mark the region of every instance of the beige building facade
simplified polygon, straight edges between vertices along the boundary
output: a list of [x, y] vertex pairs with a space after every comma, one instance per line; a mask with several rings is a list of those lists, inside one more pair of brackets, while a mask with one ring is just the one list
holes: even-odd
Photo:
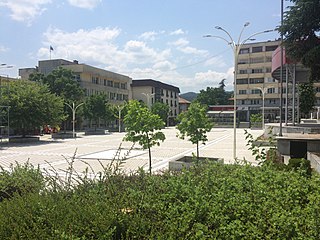
[[169, 121], [172, 125], [174, 120], [179, 113], [179, 95], [180, 91], [178, 87], [167, 84], [151, 79], [142, 79], [140, 80], [133, 80], [131, 85], [132, 91], [132, 98], [137, 100], [142, 101], [150, 108], [155, 102], [159, 102], [167, 104], [170, 108], [169, 117]]
[[28, 79], [29, 75], [32, 73], [38, 72], [47, 75], [55, 69], [61, 67], [71, 70], [75, 75], [75, 80], [79, 82], [81, 87], [85, 89], [85, 94], [88, 96], [95, 94], [101, 93], [105, 93], [110, 103], [119, 104], [123, 102], [132, 99], [132, 94], [131, 87], [132, 79], [127, 76], [91, 66], [84, 64], [79, 64], [78, 61], [70, 61], [62, 59], [54, 59], [52, 60], [43, 60], [38, 62], [38, 67], [32, 70], [31, 68], [19, 69], [19, 74], [22, 79]]

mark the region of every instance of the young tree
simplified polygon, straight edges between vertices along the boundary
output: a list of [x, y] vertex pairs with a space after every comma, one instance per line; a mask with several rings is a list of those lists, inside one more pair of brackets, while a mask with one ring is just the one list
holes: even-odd
[[212, 130], [213, 124], [207, 116], [206, 111], [206, 107], [197, 102], [192, 102], [187, 111], [183, 112], [178, 115], [178, 120], [180, 123], [176, 126], [180, 133], [177, 136], [184, 140], [187, 136], [192, 143], [192, 144], [196, 144], [197, 148], [197, 160], [199, 157], [199, 142], [205, 143], [208, 139], [206, 133]]
[[126, 128], [127, 133], [124, 140], [133, 142], [137, 142], [141, 145], [143, 149], [148, 149], [149, 155], [149, 172], [151, 175], [151, 147], [155, 145], [160, 145], [160, 141], [164, 142], [165, 138], [164, 133], [160, 131], [164, 125], [164, 123], [158, 115], [152, 113], [147, 107], [142, 105], [136, 100], [131, 100], [128, 104], [127, 109], [127, 113], [125, 116], [124, 121]]
[[27, 130], [31, 130], [47, 124], [54, 125], [58, 125], [64, 120], [65, 116], [63, 113], [63, 99], [49, 92], [49, 90], [46, 85], [40, 85], [34, 82], [24, 81], [12, 81], [10, 84], [10, 93], [4, 94], [0, 100], [0, 105], [10, 106], [10, 127], [16, 130], [21, 130], [23, 137], [25, 137]]
[[153, 104], [151, 108], [152, 113], [159, 115], [163, 122], [164, 121], [166, 124], [167, 120], [169, 113], [170, 109], [169, 105], [164, 103], [158, 102], [157, 102]]

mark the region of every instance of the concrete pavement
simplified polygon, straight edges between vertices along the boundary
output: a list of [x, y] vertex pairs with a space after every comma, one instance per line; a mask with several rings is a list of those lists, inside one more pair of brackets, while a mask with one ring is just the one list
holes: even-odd
[[[74, 156], [73, 168], [79, 173], [83, 172], [87, 168], [96, 173], [102, 170], [104, 166], [110, 164], [113, 158], [121, 158], [124, 156], [114, 157], [114, 154], [121, 148], [121, 154], [128, 155], [121, 166], [125, 172], [135, 171], [142, 166], [146, 171], [148, 168], [148, 151], [143, 149], [139, 146], [131, 143], [122, 141], [125, 133], [111, 133], [107, 135], [98, 135], [86, 136], [82, 134], [78, 134], [79, 138], [73, 139], [55, 140], [48, 135], [41, 137], [41, 142], [37, 143], [1, 145], [0, 152], [0, 165], [6, 168], [11, 164], [29, 162], [34, 165], [47, 170], [54, 169], [63, 175], [70, 165], [69, 163]], [[155, 171], [167, 168], [170, 160], [179, 158], [180, 156], [189, 155], [196, 152], [196, 146], [191, 144], [188, 140], [182, 140], [176, 137], [178, 131], [173, 127], [162, 129], [166, 136], [166, 140], [158, 146], [152, 147], [152, 170]], [[233, 128], [213, 128], [208, 134], [208, 142], [200, 147], [200, 156], [223, 158], [225, 163], [233, 163]], [[245, 159], [250, 162], [256, 163], [251, 153], [248, 149], [244, 134], [244, 129], [237, 129], [237, 158], [242, 160]], [[262, 134], [262, 130], [248, 130], [256, 137]]]

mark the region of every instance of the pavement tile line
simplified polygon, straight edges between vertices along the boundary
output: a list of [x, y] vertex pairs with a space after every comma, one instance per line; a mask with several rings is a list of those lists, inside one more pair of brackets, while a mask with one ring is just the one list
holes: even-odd
[[[48, 144], [21, 146], [13, 146], [9, 148], [0, 148], [0, 165], [6, 167], [17, 162], [22, 164], [28, 161], [35, 166], [39, 166], [42, 168], [50, 169], [50, 165], [65, 174], [65, 171], [68, 167], [67, 161], [76, 153], [76, 157], [104, 151], [111, 149], [118, 149], [121, 143], [123, 149], [131, 148], [132, 142], [122, 142], [125, 133], [112, 133], [112, 134], [101, 136], [83, 136], [80, 138], [61, 141], [54, 141], [47, 137]], [[158, 146], [152, 148], [152, 161], [153, 172], [168, 167], [168, 162], [182, 156], [190, 154], [196, 151], [196, 147], [189, 141], [180, 139], [176, 137], [178, 131], [174, 128], [167, 128], [163, 130], [166, 136], [166, 140]], [[225, 159], [225, 163], [233, 163], [232, 155], [233, 129], [228, 128], [222, 129], [213, 129], [208, 134], [208, 140], [205, 145], [200, 145], [201, 155], [205, 157], [214, 156]], [[133, 172], [140, 168], [148, 169], [148, 154], [141, 154], [143, 155], [133, 157], [124, 161], [123, 170], [126, 172]], [[237, 129], [237, 156], [245, 157], [249, 161], [254, 161], [252, 154], [246, 146], [247, 143], [242, 129]], [[75, 159], [73, 167], [80, 173], [86, 167], [81, 159]], [[94, 171], [98, 171], [102, 167], [95, 159], [91, 160], [85, 159], [93, 166]], [[261, 135], [262, 131], [254, 130], [249, 130], [254, 136]], [[110, 161], [103, 161], [106, 163]]]

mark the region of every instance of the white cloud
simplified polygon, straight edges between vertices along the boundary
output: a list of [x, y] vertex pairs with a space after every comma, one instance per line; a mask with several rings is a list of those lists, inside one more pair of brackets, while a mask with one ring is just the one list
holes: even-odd
[[159, 34], [154, 31], [148, 31], [150, 32], [145, 32], [138, 37], [145, 40], [151, 40], [151, 41], [155, 40], [156, 35], [157, 35]]
[[225, 62], [221, 57], [221, 56], [217, 57], [212, 57], [205, 61], [204, 65], [207, 66], [211, 66], [216, 68], [219, 67], [226, 67], [226, 63]]
[[43, 6], [51, 3], [51, 0], [0, 0], [0, 6], [6, 7], [9, 8], [11, 18], [16, 21], [25, 22], [30, 25], [33, 20], [38, 16], [42, 14], [42, 13], [47, 9]]
[[198, 89], [204, 89], [209, 86], [210, 87], [218, 87], [219, 83], [222, 79], [226, 79], [225, 84], [226, 85], [225, 90], [229, 91], [233, 90], [233, 68], [231, 68], [226, 71], [228, 72], [218, 72], [209, 70], [206, 72], [199, 72], [195, 74], [194, 81], [194, 87], [202, 86]]
[[184, 38], [181, 38], [173, 42], [170, 42], [169, 44], [174, 46], [181, 47], [187, 46], [189, 43], [189, 41]]
[[[68, 32], [55, 28], [49, 28], [43, 35], [43, 47], [38, 50], [37, 59], [49, 59], [49, 48], [50, 44], [54, 49], [51, 53], [53, 59], [61, 58], [69, 60], [77, 60], [81, 63], [85, 63], [94, 66], [129, 76], [134, 79], [145, 78], [151, 78], [180, 87], [182, 92], [189, 91], [198, 91], [209, 86], [217, 86], [221, 79], [227, 78], [226, 85], [232, 89], [232, 69], [228, 73], [209, 71], [206, 72], [207, 65], [218, 64], [219, 59], [214, 59], [210, 60], [198, 67], [204, 67], [203, 72], [194, 68], [183, 67], [189, 64], [193, 66], [195, 60], [203, 57], [200, 54], [208, 55], [206, 51], [190, 47], [187, 39], [182, 38], [166, 47], [154, 47], [143, 41], [134, 39], [126, 41], [123, 45], [119, 45], [118, 38], [122, 37], [120, 28], [105, 28], [100, 27], [92, 29], [82, 29], [72, 32]], [[177, 55], [172, 55], [173, 48], [180, 49]], [[187, 60], [193, 59], [190, 63]], [[198, 70], [198, 73], [193, 72]]]
[[6, 52], [10, 49], [4, 46], [1, 46], [0, 44], [0, 52]]
[[81, 29], [75, 32], [65, 32], [59, 29], [49, 28], [44, 34], [43, 48], [39, 49], [38, 54], [38, 58], [48, 58], [49, 54], [49, 46], [52, 45], [54, 49], [52, 53], [52, 58], [78, 59], [79, 61], [90, 62], [96, 64], [101, 64], [109, 68], [123, 70], [127, 70], [129, 65], [141, 65], [145, 64], [152, 65], [165, 61], [170, 57], [171, 53], [169, 49], [157, 50], [152, 48], [142, 41], [132, 40], [127, 41], [123, 47], [116, 44], [115, 40], [121, 32], [121, 30], [117, 28], [97, 28], [89, 30]]
[[189, 41], [184, 38], [181, 38], [173, 42], [170, 42], [169, 45], [172, 45], [177, 47], [177, 51], [178, 50], [186, 54], [189, 54], [202, 55], [204, 56], [209, 52], [205, 50], [200, 50], [196, 48], [188, 46], [189, 45]]
[[181, 29], [177, 29], [177, 30], [170, 32], [170, 35], [182, 35], [186, 33]]
[[92, 9], [96, 7], [101, 1], [102, 0], [68, 0], [69, 4], [76, 7], [88, 9]]

